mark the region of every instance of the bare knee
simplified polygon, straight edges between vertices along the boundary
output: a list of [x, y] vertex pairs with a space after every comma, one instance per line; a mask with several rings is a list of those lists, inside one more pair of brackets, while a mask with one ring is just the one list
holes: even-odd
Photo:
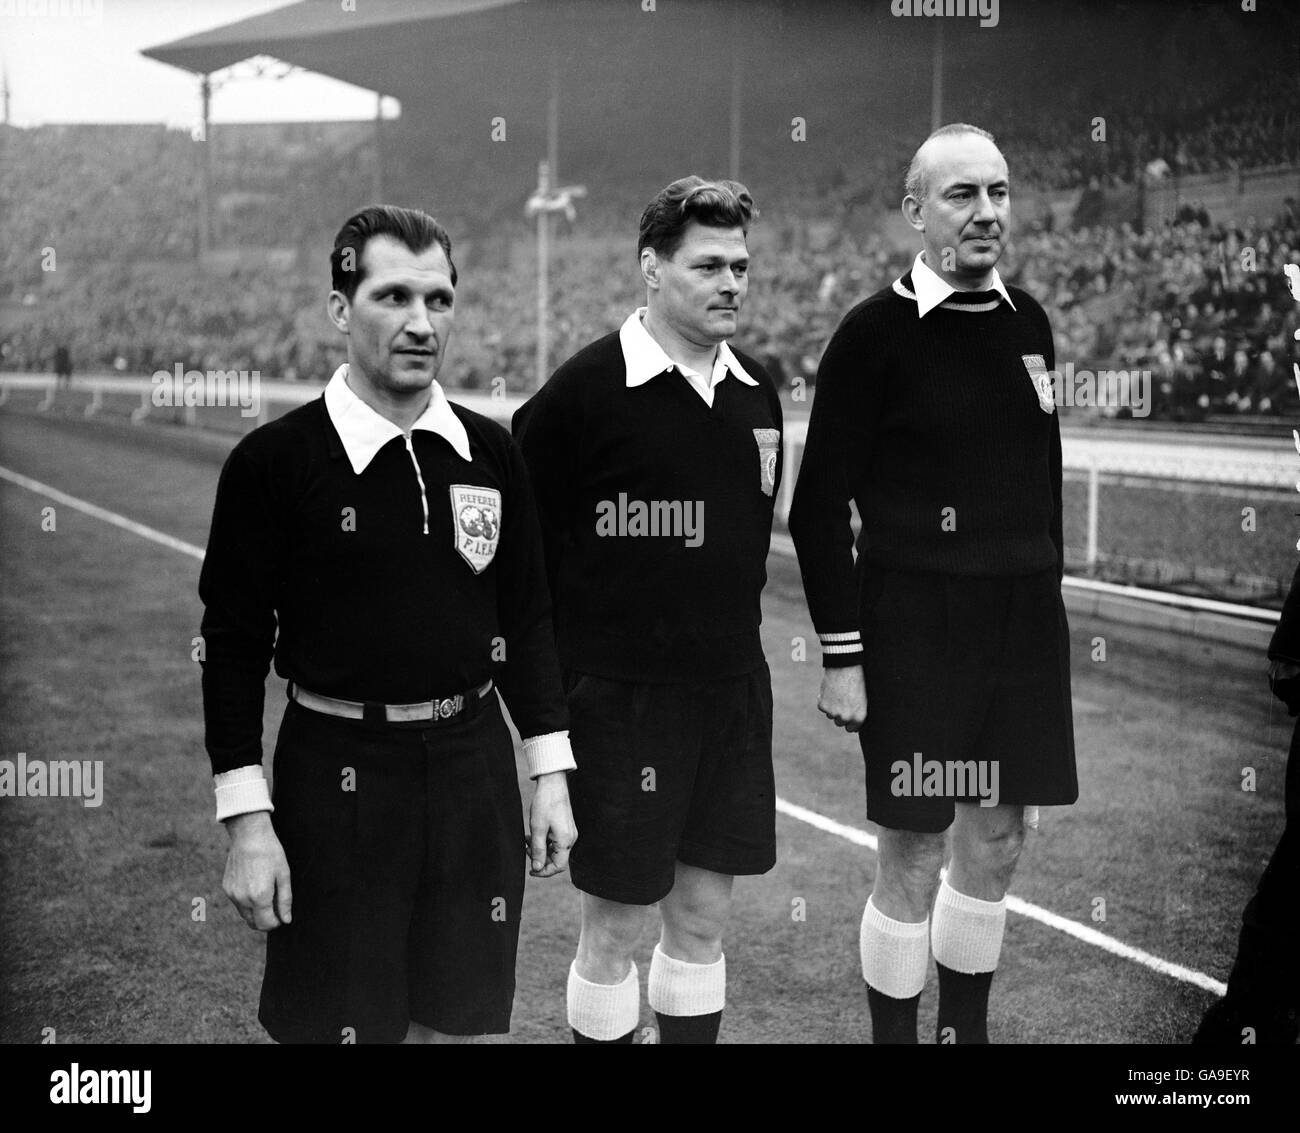
[[678, 863], [673, 890], [659, 903], [663, 923], [662, 948], [670, 957], [690, 963], [705, 964], [716, 962], [720, 957], [722, 936], [729, 913], [733, 880], [731, 876]]
[[660, 904], [663, 923], [662, 943], [665, 951], [672, 957], [691, 963], [713, 963], [721, 956], [721, 941], [726, 919], [726, 907], [720, 908], [706, 901], [674, 902], [666, 899]]
[[985, 821], [975, 825], [968, 824], [954, 838], [950, 884], [960, 892], [983, 900], [999, 900], [1005, 895], [1017, 865], [1025, 840], [1023, 820], [1016, 814], [999, 821]]
[[622, 982], [629, 972], [634, 952], [643, 931], [647, 912], [644, 906], [627, 905], [583, 894], [582, 925], [576, 961], [578, 975], [592, 983], [613, 984]]
[[880, 913], [892, 919], [909, 923], [918, 923], [926, 919], [936, 891], [943, 854], [943, 835], [885, 829], [880, 830], [877, 874], [872, 894], [872, 902]]

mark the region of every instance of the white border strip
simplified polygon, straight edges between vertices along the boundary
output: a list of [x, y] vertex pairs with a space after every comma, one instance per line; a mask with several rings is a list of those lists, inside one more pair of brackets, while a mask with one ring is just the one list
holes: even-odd
[[[1258, 623], [1275, 624], [1281, 619], [1278, 611], [1208, 599], [1095, 580], [1067, 576], [1062, 581], [1062, 588], [1133, 599], [1158, 605], [1193, 611], [1214, 613]], [[792, 538], [775, 531], [771, 537], [771, 549], [785, 557], [797, 558]]]
[[203, 549], [121, 515], [62, 492], [50, 486], [0, 466], [0, 478], [38, 494], [49, 497], [59, 503], [201, 561], [206, 557]]
[[1062, 583], [1063, 587], [1121, 597], [1200, 612], [1209, 612], [1256, 622], [1272, 624], [1280, 621], [1280, 612], [1272, 610], [1186, 595], [1182, 595], [1153, 590], [1130, 585], [1124, 585], [1089, 579], [1066, 576]]

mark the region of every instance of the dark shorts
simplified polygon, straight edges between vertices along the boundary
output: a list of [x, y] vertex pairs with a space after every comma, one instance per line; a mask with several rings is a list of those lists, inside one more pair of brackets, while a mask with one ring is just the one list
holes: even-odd
[[1063, 805], [1078, 799], [1071, 702], [1068, 624], [1055, 568], [1029, 576], [985, 578], [896, 571], [867, 565], [861, 594], [868, 718], [859, 736], [865, 760], [868, 818], [890, 829], [942, 832], [953, 822], [956, 801], [976, 802], [996, 796], [1000, 804]]
[[284, 1043], [399, 1042], [412, 1021], [452, 1035], [503, 1033], [509, 1031], [526, 861], [522, 812], [512, 742], [494, 693], [471, 720], [440, 727], [375, 725], [331, 717], [288, 703], [274, 758], [274, 826], [291, 867], [292, 922], [269, 932], [259, 1019], [273, 1038]]
[[672, 889], [677, 862], [728, 875], [762, 874], [775, 865], [775, 789], [771, 754], [772, 706], [770, 675], [766, 664], [747, 675], [689, 685], [631, 683], [571, 672], [564, 676], [571, 718], [571, 738], [578, 769], [568, 777], [578, 839], [569, 861], [576, 888], [598, 897], [627, 904], [646, 905], [659, 901]]

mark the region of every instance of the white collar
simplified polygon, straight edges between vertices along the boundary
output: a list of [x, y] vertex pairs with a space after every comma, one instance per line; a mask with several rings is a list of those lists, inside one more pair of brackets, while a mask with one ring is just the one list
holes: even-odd
[[[325, 406], [355, 473], [362, 473], [380, 449], [394, 438], [405, 435], [400, 428], [364, 402], [347, 384], [348, 364], [344, 363], [336, 369], [324, 392]], [[453, 411], [436, 379], [432, 384], [429, 404], [412, 426], [412, 430], [424, 430], [436, 433], [448, 441], [460, 457], [467, 462], [471, 460], [468, 436], [463, 424]]]
[[[922, 317], [958, 291], [925, 263], [923, 250], [916, 257], [910, 274], [918, 307], [918, 317]], [[989, 289], [997, 292], [1015, 311], [1015, 306], [995, 267], [990, 282]]]
[[[659, 374], [674, 368], [687, 372], [684, 367], [677, 366], [648, 331], [641, 320], [646, 311], [644, 306], [630, 314], [621, 327], [619, 333], [626, 370], [626, 386], [630, 388], [644, 384]], [[729, 371], [745, 384], [756, 387], [759, 383], [748, 374], [725, 341], [719, 344], [715, 357], [710, 384], [717, 384]]]

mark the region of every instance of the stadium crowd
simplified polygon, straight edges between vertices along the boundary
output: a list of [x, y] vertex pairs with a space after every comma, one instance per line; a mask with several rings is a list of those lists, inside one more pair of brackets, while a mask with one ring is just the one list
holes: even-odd
[[[1228, 69], [1205, 73], [1203, 82], [1162, 92], [1158, 100], [1133, 83], [1116, 82], [1102, 98], [1092, 89], [1068, 88], [1050, 107], [1034, 100], [1010, 101], [999, 92], [982, 92], [971, 98], [970, 121], [986, 122], [1014, 159], [1019, 183], [1043, 189], [1067, 189], [1086, 185], [1094, 179], [1103, 188], [1134, 184], [1144, 176], [1156, 181], [1197, 174], [1258, 168], [1300, 162], [1300, 77], [1277, 70], [1262, 68], [1243, 77]], [[1093, 136], [1093, 118], [1105, 119], [1105, 140]]]
[[[0, 314], [0, 366], [12, 370], [49, 370], [58, 344], [70, 347], [77, 373], [113, 369], [136, 373], [171, 367], [261, 370], [262, 376], [324, 380], [336, 349], [320, 303], [326, 279], [322, 252], [339, 217], [365, 201], [371, 152], [362, 131], [341, 129], [327, 152], [303, 139], [228, 144], [216, 174], [215, 247], [226, 248], [224, 267], [194, 271], [200, 169], [189, 133], [158, 127], [55, 127], [0, 131]], [[1182, 419], [1289, 412], [1297, 400], [1287, 355], [1300, 310], [1287, 294], [1281, 265], [1300, 262], [1300, 223], [1293, 200], [1274, 221], [1229, 224], [1189, 206], [1171, 223], [1146, 230], [1106, 221], [1096, 206], [1111, 188], [1140, 178], [1296, 162], [1300, 81], [1263, 69], [1250, 77], [1208, 76], [1204, 87], [1147, 105], [1120, 103], [1110, 115], [1124, 126], [1104, 145], [1065, 142], [1060, 107], [971, 98], [971, 119], [988, 121], [1012, 162], [1017, 185], [1082, 191], [1072, 227], [1049, 222], [1045, 208], [1019, 211], [1003, 274], [1043, 301], [1056, 326], [1058, 363], [1084, 368], [1151, 369], [1156, 381], [1155, 415]], [[910, 144], [840, 146], [836, 162], [767, 167], [757, 154], [750, 180], [763, 216], [751, 235], [756, 269], [742, 338], [783, 383], [813, 382], [820, 353], [847, 305], [900, 275], [912, 259], [881, 233], [881, 211], [896, 209]], [[536, 270], [531, 226], [520, 205], [532, 186], [493, 173], [490, 157], [465, 156], [487, 188], [473, 210], [439, 209], [454, 235], [463, 279], [450, 383], [480, 389], [500, 375], [512, 390], [532, 388], [534, 365]], [[592, 184], [575, 221], [557, 219], [551, 273], [553, 363], [618, 323], [639, 299], [630, 221], [644, 184]], [[427, 169], [397, 159], [391, 184], [426, 185]], [[47, 247], [58, 257], [55, 271], [42, 258]]]
[[1038, 297], [1054, 315], [1058, 366], [1069, 360], [1078, 368], [1114, 367], [1153, 371], [1154, 416], [1196, 421], [1212, 414], [1276, 414], [1293, 412], [1298, 399], [1290, 375], [1289, 344], [1300, 325], [1300, 308], [1289, 297], [1282, 265], [1300, 263], [1300, 220], [1293, 200], [1271, 225], [1248, 221], [1233, 227], [1212, 223], [1203, 211], [1189, 209], [1169, 225], [1139, 233], [1129, 226], [1021, 233], [1013, 243], [1007, 277]]

